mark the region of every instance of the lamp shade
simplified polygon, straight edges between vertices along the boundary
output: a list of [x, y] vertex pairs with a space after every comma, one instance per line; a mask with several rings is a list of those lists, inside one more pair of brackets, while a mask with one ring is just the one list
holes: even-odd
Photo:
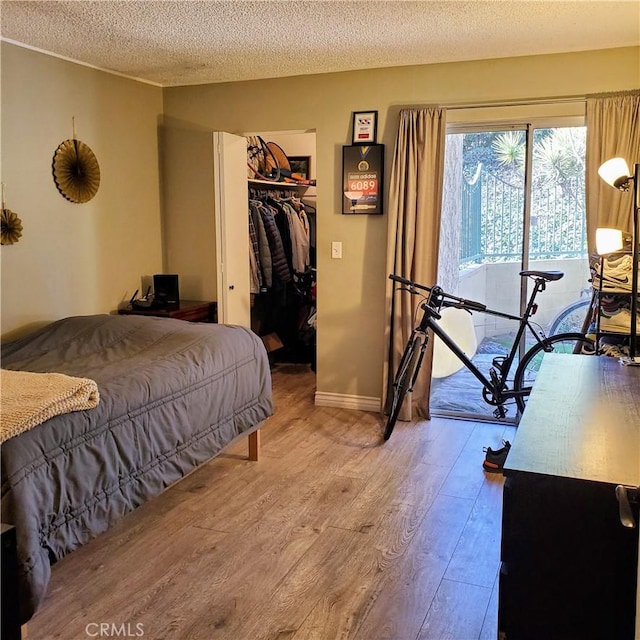
[[626, 186], [630, 177], [630, 173], [628, 165], [624, 158], [617, 157], [608, 160], [599, 167], [598, 173], [603, 180], [613, 187], [620, 189]]
[[596, 250], [599, 255], [605, 255], [623, 248], [623, 235], [621, 230], [610, 228], [598, 228], [596, 231]]

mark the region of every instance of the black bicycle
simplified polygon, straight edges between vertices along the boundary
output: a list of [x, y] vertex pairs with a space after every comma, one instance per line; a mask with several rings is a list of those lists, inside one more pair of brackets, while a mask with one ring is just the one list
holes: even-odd
[[[593, 341], [578, 332], [563, 333], [546, 337], [544, 330], [530, 321], [538, 307], [535, 300], [538, 293], [545, 290], [547, 282], [557, 281], [565, 275], [559, 271], [521, 271], [520, 276], [532, 278], [534, 285], [523, 316], [518, 316], [490, 309], [481, 303], [461, 298], [448, 293], [438, 286], [428, 287], [396, 275], [389, 275], [390, 279], [401, 285], [398, 290], [423, 297], [424, 301], [419, 307], [423, 316], [413, 330], [400, 361], [393, 383], [393, 396], [384, 435], [385, 440], [389, 439], [396, 423], [406, 395], [413, 389], [429, 340], [429, 331], [440, 338], [462, 363], [481, 383], [483, 399], [490, 405], [495, 406], [494, 417], [504, 419], [507, 413], [506, 403], [515, 402], [519, 412], [523, 412], [544, 355], [551, 352], [568, 353], [593, 352]], [[488, 375], [484, 375], [437, 322], [441, 318], [440, 311], [447, 306], [517, 321], [519, 326], [508, 355], [494, 357]], [[536, 343], [520, 357], [521, 348], [527, 329]], [[512, 381], [508, 378], [515, 361], [519, 362]]]

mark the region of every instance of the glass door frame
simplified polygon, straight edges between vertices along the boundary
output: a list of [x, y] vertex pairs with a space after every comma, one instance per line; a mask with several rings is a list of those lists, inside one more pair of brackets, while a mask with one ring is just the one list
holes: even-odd
[[[474, 121], [473, 123], [451, 123], [447, 125], [446, 135], [468, 134], [494, 132], [522, 131], [525, 135], [525, 159], [523, 181], [524, 197], [522, 219], [522, 243], [520, 263], [520, 270], [527, 270], [530, 259], [530, 249], [532, 205], [533, 161], [534, 137], [536, 129], [583, 127], [586, 125], [584, 114], [579, 116], [558, 116], [540, 117], [503, 121], [492, 119], [485, 122]], [[433, 414], [456, 418], [495, 422], [493, 418], [483, 415], [472, 415], [467, 413], [445, 410], [432, 409]], [[524, 313], [528, 298], [528, 279], [521, 279], [520, 288], [519, 314]], [[526, 348], [524, 336], [519, 347], [521, 358]], [[514, 422], [515, 418], [507, 418], [504, 422], [508, 424]]]
[[[469, 124], [460, 123], [448, 124], [446, 128], [446, 137], [450, 134], [458, 134], [513, 131], [522, 131], [526, 137], [524, 177], [523, 234], [523, 243], [521, 257], [521, 270], [528, 270], [530, 249], [531, 204], [532, 194], [533, 160], [534, 133], [538, 129], [582, 127], [586, 126], [586, 118], [582, 116], [549, 116], [525, 119], [511, 120], [502, 122], [494, 120]], [[527, 297], [526, 280], [521, 284], [519, 313], [523, 313], [526, 307]]]

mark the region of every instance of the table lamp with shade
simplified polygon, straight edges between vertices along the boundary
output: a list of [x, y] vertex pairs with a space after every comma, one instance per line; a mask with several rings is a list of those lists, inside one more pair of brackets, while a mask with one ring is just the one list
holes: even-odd
[[620, 250], [623, 248], [623, 234], [621, 230], [612, 228], [598, 228], [596, 231], [595, 241], [596, 239], [596, 251], [598, 255], [605, 256]]
[[[637, 355], [637, 349], [638, 273], [639, 234], [638, 223], [640, 208], [640, 164], [635, 164], [632, 175], [624, 158], [617, 157], [608, 160], [599, 167], [598, 173], [602, 179], [610, 185], [622, 191], [632, 191], [633, 196], [632, 205], [632, 265], [631, 310], [629, 353], [629, 358], [622, 359], [625, 364], [633, 364], [640, 365], [640, 359]], [[602, 255], [622, 248], [622, 234], [619, 230], [611, 229], [598, 229], [596, 233], [597, 252]], [[611, 248], [616, 244], [618, 248]], [[598, 236], [601, 240], [598, 245]], [[601, 232], [599, 237], [597, 232]]]

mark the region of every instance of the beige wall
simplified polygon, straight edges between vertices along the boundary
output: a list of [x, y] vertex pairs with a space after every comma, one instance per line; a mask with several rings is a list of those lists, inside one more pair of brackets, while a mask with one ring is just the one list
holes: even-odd
[[[68, 62], [2, 42], [2, 141], [1, 158], [6, 207], [16, 212], [23, 221], [24, 232], [18, 244], [2, 247], [2, 337], [11, 337], [23, 329], [66, 316], [111, 312], [140, 285], [141, 276], [162, 271], [158, 174], [157, 123], [162, 110], [162, 89]], [[95, 197], [87, 204], [74, 204], [61, 197], [52, 179], [51, 164], [55, 149], [64, 140], [72, 137], [74, 115], [77, 138], [89, 145], [97, 157], [101, 172], [101, 185]]]
[[[375, 70], [168, 89], [164, 90], [165, 114], [210, 128], [233, 132], [315, 130], [317, 135], [318, 273], [318, 391], [368, 397], [380, 397], [383, 353], [385, 264], [387, 235], [387, 216], [341, 216], [341, 146], [349, 143], [352, 112], [374, 109], [379, 111], [378, 141], [386, 144], [386, 176], [392, 160], [399, 109], [414, 105], [470, 103], [569, 96], [638, 88], [640, 75], [638, 47], [614, 50]], [[508, 119], [515, 115], [505, 109], [482, 113], [478, 110], [452, 112], [452, 120], [487, 118]], [[573, 104], [553, 109], [536, 109], [538, 115], [573, 115], [582, 111], [584, 106]], [[335, 240], [343, 242], [343, 260], [330, 259], [330, 244]]]
[[[164, 115], [206, 128], [241, 133], [260, 131], [316, 131], [317, 137], [319, 312], [318, 323], [318, 391], [367, 397], [380, 396], [385, 314], [383, 300], [388, 216], [341, 216], [341, 147], [349, 142], [352, 111], [375, 109], [379, 112], [378, 141], [386, 144], [386, 173], [388, 178], [400, 109], [412, 105], [470, 103], [544, 98], [639, 88], [639, 48], [387, 69], [166, 89], [156, 88], [2, 43], [2, 177], [7, 207], [17, 212], [24, 222], [24, 236], [17, 245], [2, 248], [2, 333], [72, 314], [109, 312], [140, 286], [140, 277], [162, 269], [157, 137], [158, 120], [164, 106]], [[101, 164], [102, 184], [96, 197], [85, 205], [70, 204], [58, 194], [51, 177], [51, 158], [59, 142], [71, 136], [71, 116], [76, 118], [77, 137], [91, 146]], [[526, 110], [452, 110], [450, 121], [512, 118]], [[583, 107], [572, 103], [558, 108], [536, 108], [537, 115], [576, 115]], [[330, 247], [332, 240], [343, 241], [343, 260], [330, 259]]]

